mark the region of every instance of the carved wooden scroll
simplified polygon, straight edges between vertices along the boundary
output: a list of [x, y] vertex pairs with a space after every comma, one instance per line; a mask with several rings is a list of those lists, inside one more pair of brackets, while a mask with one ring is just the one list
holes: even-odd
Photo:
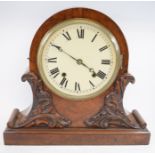
[[52, 96], [46, 91], [43, 88], [43, 84], [41, 80], [33, 73], [29, 72], [31, 73], [27, 73], [22, 76], [22, 81], [28, 81], [31, 87], [33, 94], [33, 102], [32, 107], [31, 107], [26, 110], [21, 112], [17, 111], [16, 110], [16, 115], [14, 121], [10, 123], [8, 123], [8, 127], [11, 128], [22, 128], [27, 127], [25, 128], [36, 127], [45, 127], [43, 126], [50, 128], [59, 128], [68, 127], [71, 123], [71, 121], [65, 118], [57, 112], [53, 104]]
[[129, 74], [124, 74], [124, 75], [117, 79], [114, 85], [113, 89], [114, 90], [104, 97], [104, 104], [100, 111], [98, 113], [87, 120], [85, 122], [86, 126], [90, 127], [105, 128], [118, 128], [122, 127], [129, 128], [138, 128], [138, 126], [132, 122], [130, 120], [127, 116], [123, 107], [123, 98], [124, 92], [126, 87], [129, 82], [134, 83], [135, 80], [133, 76]]

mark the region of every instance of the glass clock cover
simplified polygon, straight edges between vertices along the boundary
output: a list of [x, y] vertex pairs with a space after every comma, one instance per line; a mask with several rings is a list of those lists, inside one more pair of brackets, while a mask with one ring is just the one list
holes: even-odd
[[39, 72], [44, 82], [48, 88], [58, 95], [65, 98], [76, 100], [87, 99], [92, 98], [100, 94], [109, 88], [114, 81], [119, 70], [121, 64], [121, 60], [119, 47], [117, 42], [113, 34], [107, 29], [103, 26], [98, 23], [91, 20], [85, 19], [80, 19], [76, 18], [74, 19], [67, 20], [58, 24], [52, 28], [46, 33], [42, 39], [38, 50], [37, 61]]

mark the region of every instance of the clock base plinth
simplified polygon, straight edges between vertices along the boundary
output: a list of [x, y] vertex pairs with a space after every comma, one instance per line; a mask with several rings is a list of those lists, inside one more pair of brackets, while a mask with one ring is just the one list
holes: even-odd
[[149, 131], [146, 129], [95, 129], [79, 128], [75, 128], [55, 129], [11, 129], [7, 128], [4, 133], [5, 144], [8, 145], [145, 145], [149, 143], [150, 135]]
[[[23, 128], [9, 128], [8, 126], [4, 132], [4, 143], [7, 145], [145, 145], [149, 144], [150, 136], [150, 132], [147, 130], [145, 121], [142, 118], [136, 110], [134, 110], [130, 115], [130, 117], [134, 117], [138, 121], [136, 121], [140, 128], [135, 129], [129, 128], [131, 129], [123, 128], [111, 128], [107, 129], [93, 128], [52, 128], [45, 127]], [[13, 122], [15, 120], [9, 119]]]

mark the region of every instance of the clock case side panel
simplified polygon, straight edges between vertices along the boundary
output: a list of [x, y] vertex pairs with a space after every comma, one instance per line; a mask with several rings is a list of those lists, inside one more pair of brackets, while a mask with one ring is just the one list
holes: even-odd
[[[67, 20], [75, 18], [85, 18], [97, 22], [107, 28], [115, 37], [119, 45], [120, 51], [121, 56], [122, 54], [122, 64], [117, 77], [121, 76], [122, 74], [127, 72], [128, 68], [128, 50], [126, 41], [124, 36], [122, 32], [115, 22], [107, 16], [106, 15], [94, 10], [85, 8], [72, 8], [59, 12], [52, 16], [43, 23], [40, 27], [36, 33], [32, 42], [30, 51], [29, 68], [30, 72], [36, 73], [35, 74], [39, 77], [40, 77], [37, 65], [37, 54], [38, 50], [41, 40], [46, 33], [47, 32], [53, 27], [59, 23], [64, 21]], [[46, 85], [44, 85], [44, 89], [50, 92], [53, 97], [56, 109], [61, 113], [68, 118], [70, 118], [72, 123], [70, 127], [85, 127], [85, 125], [84, 121], [90, 117], [95, 114], [102, 108], [103, 100], [103, 99], [107, 93], [108, 94], [113, 88], [113, 83], [107, 90], [98, 96], [92, 99], [78, 101], [74, 101], [74, 105], [72, 103], [73, 101], [71, 100], [64, 99], [51, 92]], [[69, 104], [70, 108], [68, 109], [66, 108]], [[70, 111], [68, 110], [71, 109]]]

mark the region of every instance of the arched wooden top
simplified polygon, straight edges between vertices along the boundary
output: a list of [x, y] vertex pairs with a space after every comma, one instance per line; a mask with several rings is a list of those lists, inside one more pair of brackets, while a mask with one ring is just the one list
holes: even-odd
[[38, 48], [42, 38], [48, 30], [55, 26], [57, 24], [65, 20], [75, 18], [85, 18], [93, 20], [100, 23], [100, 24], [104, 26], [111, 31], [111, 32], [116, 38], [119, 44], [121, 55], [122, 53], [123, 58], [122, 69], [121, 67], [120, 73], [126, 73], [128, 69], [128, 50], [126, 41], [124, 36], [122, 32], [118, 26], [114, 21], [104, 14], [94, 10], [86, 8], [72, 8], [70, 9], [64, 10], [55, 14], [46, 20], [40, 27], [36, 33], [34, 37], [31, 45], [30, 54], [30, 64], [29, 68], [31, 72], [33, 72], [38, 75], [37, 60], [37, 54]]

